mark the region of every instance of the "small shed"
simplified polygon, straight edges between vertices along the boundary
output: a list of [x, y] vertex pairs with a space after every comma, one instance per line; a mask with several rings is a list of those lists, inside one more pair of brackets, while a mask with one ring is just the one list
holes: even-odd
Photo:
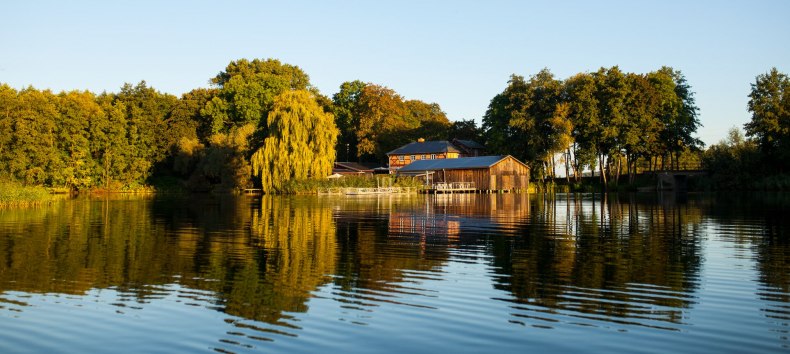
[[408, 175], [432, 175], [432, 184], [465, 183], [472, 183], [474, 191], [512, 191], [527, 190], [529, 186], [529, 167], [510, 155], [504, 156], [489, 156], [458, 158], [454, 159], [428, 160], [415, 161], [399, 170], [397, 174]]

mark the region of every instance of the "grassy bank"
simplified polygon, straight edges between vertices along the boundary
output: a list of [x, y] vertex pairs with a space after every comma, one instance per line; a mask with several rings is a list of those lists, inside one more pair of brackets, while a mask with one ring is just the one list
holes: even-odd
[[0, 207], [31, 206], [39, 205], [51, 202], [55, 198], [46, 188], [39, 186], [24, 186], [20, 184], [12, 182], [4, 182], [0, 181]]
[[334, 188], [364, 188], [387, 187], [409, 187], [417, 189], [423, 187], [424, 181], [409, 177], [396, 177], [388, 175], [381, 175], [379, 176], [345, 176], [341, 178], [320, 180], [298, 180], [292, 181], [286, 184], [281, 192], [283, 194], [317, 194], [321, 189]]

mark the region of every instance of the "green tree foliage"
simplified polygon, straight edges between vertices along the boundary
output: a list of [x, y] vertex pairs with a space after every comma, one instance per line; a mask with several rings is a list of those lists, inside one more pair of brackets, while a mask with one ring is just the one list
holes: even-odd
[[744, 125], [748, 136], [754, 138], [759, 147], [760, 151], [764, 153], [779, 172], [787, 172], [790, 167], [790, 79], [787, 74], [781, 73], [773, 67], [768, 73], [758, 75], [755, 82], [751, 86], [749, 97], [748, 109], [752, 114], [752, 120]]
[[356, 152], [357, 159], [369, 161], [383, 161], [387, 152], [419, 138], [434, 140], [444, 139], [451, 124], [446, 115], [437, 103], [427, 103], [417, 100], [405, 100], [393, 90], [383, 86], [355, 81], [342, 84], [338, 93], [333, 96], [333, 100], [341, 137], [340, 152], [345, 150], [344, 144], [349, 144], [351, 152]]
[[658, 115], [658, 98], [654, 89], [646, 75], [627, 73], [626, 78], [626, 91], [624, 113], [625, 118], [621, 125], [618, 138], [625, 160], [630, 179], [632, 183], [637, 168], [636, 164], [639, 158], [648, 158], [655, 153], [655, 147], [659, 140], [661, 125]]
[[64, 168], [58, 172], [54, 171], [60, 180], [54, 183], [58, 185], [64, 185], [72, 189], [83, 189], [91, 187], [94, 183], [96, 165], [91, 153], [91, 125], [96, 123], [92, 121], [105, 114], [92, 93], [86, 91], [82, 92], [73, 91], [59, 94], [60, 101], [58, 105], [61, 117], [58, 132], [58, 147], [64, 163]]
[[598, 109], [600, 120], [598, 124], [600, 124], [599, 131], [600, 135], [597, 142], [598, 164], [604, 184], [608, 183], [604, 167], [609, 163], [617, 159], [622, 148], [620, 139], [621, 135], [620, 131], [627, 120], [624, 112], [627, 89], [625, 75], [617, 66], [608, 69], [602, 68], [593, 74], [596, 84], [596, 99], [598, 103]]
[[457, 139], [466, 140], [472, 140], [480, 143], [484, 143], [483, 136], [483, 130], [477, 126], [477, 122], [473, 119], [463, 120], [453, 121], [448, 129], [447, 137], [446, 135], [447, 140]]
[[[59, 94], [30, 88], [19, 90], [0, 84], [0, 178], [31, 184], [64, 187], [76, 190], [92, 188], [125, 189], [151, 184], [151, 177], [181, 178], [193, 190], [227, 189], [250, 187], [253, 168], [269, 190], [277, 190], [284, 178], [297, 179], [328, 174], [333, 158], [356, 156], [359, 161], [382, 161], [387, 152], [418, 138], [433, 140], [459, 138], [485, 142], [492, 153], [515, 155], [532, 166], [535, 177], [552, 173], [557, 154], [564, 151], [575, 171], [598, 166], [605, 179], [605, 170], [618, 177], [623, 164], [632, 175], [645, 160], [651, 168], [668, 160], [677, 167], [683, 154], [702, 145], [693, 135], [699, 126], [693, 92], [682, 73], [668, 67], [643, 75], [622, 72], [616, 67], [575, 75], [564, 81], [556, 79], [547, 68], [528, 78], [512, 75], [505, 90], [492, 99], [480, 129], [473, 120], [451, 123], [438, 104], [406, 99], [390, 88], [360, 81], [344, 82], [331, 100], [310, 85], [309, 77], [298, 67], [273, 59], [235, 60], [211, 80], [215, 88], [192, 90], [179, 98], [148, 87], [144, 81], [135, 85], [125, 84], [118, 93], [63, 92]], [[749, 104], [754, 116], [746, 131], [781, 166], [788, 166], [787, 77], [775, 71], [757, 78]], [[290, 151], [274, 164], [274, 151]], [[291, 146], [293, 150], [271, 150], [283, 144]], [[324, 117], [334, 117], [331, 126]], [[307, 155], [321, 158], [302, 159]]]
[[407, 113], [406, 121], [413, 125], [416, 124], [416, 127], [408, 135], [411, 141], [421, 138], [428, 140], [444, 140], [448, 133], [451, 124], [445, 113], [437, 103], [428, 103], [418, 100], [408, 100], [404, 102], [406, 107]]
[[529, 86], [522, 76], [512, 75], [505, 90], [492, 99], [483, 118], [483, 127], [488, 148], [492, 153], [501, 154], [511, 154], [523, 161], [527, 155], [529, 136], [524, 134], [524, 124], [521, 129], [515, 129], [511, 123], [511, 119], [517, 119], [523, 115], [529, 105]]
[[31, 88], [20, 90], [17, 96], [17, 104], [11, 115], [11, 125], [13, 137], [10, 147], [7, 151], [8, 168], [10, 175], [27, 184], [54, 184], [62, 182], [62, 176], [58, 173], [64, 166], [61, 155], [58, 149], [58, 127], [59, 113], [57, 107], [57, 97], [49, 91], [41, 91]]
[[144, 183], [151, 175], [156, 165], [164, 162], [169, 150], [173, 143], [166, 132], [166, 119], [177, 102], [177, 98], [173, 95], [165, 94], [147, 86], [144, 80], [136, 85], [125, 84], [113, 99], [114, 103], [122, 103], [125, 110], [127, 124], [126, 137], [129, 147], [124, 153], [128, 164], [121, 178], [124, 184]]
[[188, 186], [195, 190], [209, 190], [216, 187], [222, 190], [230, 190], [238, 188], [251, 188], [251, 180], [252, 170], [247, 158], [251, 150], [250, 141], [256, 128], [252, 123], [237, 127], [233, 127], [228, 133], [216, 133], [210, 137], [206, 150], [201, 153], [193, 150], [193, 154], [202, 159], [197, 162], [197, 167], [190, 180]]
[[728, 138], [720, 142], [709, 147], [704, 153], [702, 157], [702, 166], [711, 173], [713, 186], [718, 189], [733, 189], [746, 188], [750, 187], [754, 178], [752, 173], [756, 170], [760, 170], [759, 166], [763, 163], [758, 153], [758, 147], [755, 141], [746, 138], [740, 130], [734, 127], [728, 132]]
[[267, 193], [280, 191], [283, 185], [290, 180], [300, 180], [310, 178], [322, 178], [330, 174], [335, 158], [335, 146], [338, 133], [332, 114], [325, 112], [310, 92], [303, 90], [285, 92], [275, 98], [273, 108], [267, 118], [266, 127], [269, 134], [266, 138], [262, 147], [255, 151], [251, 159], [253, 171], [260, 179], [263, 190]]
[[[554, 153], [564, 151], [571, 142], [572, 123], [569, 118], [570, 106], [562, 101], [563, 87], [562, 83], [554, 78], [548, 69], [544, 69], [526, 81], [520, 76], [512, 76], [508, 86], [503, 93], [496, 96], [491, 102], [483, 120], [487, 135], [487, 142], [492, 151], [502, 153], [510, 153], [523, 160], [530, 166], [536, 175], [542, 175], [552, 169]], [[517, 144], [515, 151], [513, 145]]]
[[13, 127], [17, 110], [18, 101], [17, 96], [18, 94], [16, 90], [5, 84], [0, 84], [0, 178], [5, 179], [11, 179], [10, 172], [8, 168], [10, 161], [14, 138], [14, 132]]
[[336, 150], [344, 152], [343, 158], [347, 161], [351, 160], [350, 156], [359, 156], [357, 152], [358, 138], [357, 140], [356, 129], [359, 125], [359, 117], [357, 110], [360, 94], [367, 84], [358, 80], [342, 83], [338, 92], [334, 94], [332, 98], [333, 106], [333, 111], [335, 118], [335, 123], [340, 133], [338, 137], [338, 144]]
[[596, 165], [599, 148], [602, 144], [601, 139], [601, 132], [603, 128], [600, 122], [598, 100], [596, 96], [597, 87], [595, 78], [591, 74], [581, 73], [573, 76], [565, 81], [565, 99], [569, 106], [568, 118], [572, 121], [572, 129], [573, 143], [570, 148], [571, 164], [576, 176], [586, 168], [593, 169]]
[[665, 149], [664, 153], [669, 155], [677, 169], [680, 159], [680, 154], [685, 150], [690, 148], [696, 150], [702, 146], [702, 142], [693, 136], [696, 131], [701, 125], [698, 118], [699, 109], [696, 107], [694, 95], [684, 76], [681, 72], [668, 67], [662, 67], [657, 73], [671, 77], [673, 85], [675, 96], [666, 95], [663, 101], [664, 107], [664, 112], [661, 116], [663, 121], [663, 132], [661, 140], [665, 144]]
[[102, 113], [92, 118], [90, 128], [91, 139], [90, 144], [91, 155], [96, 165], [94, 181], [99, 182], [92, 185], [110, 189], [118, 189], [129, 183], [124, 173], [127, 169], [128, 161], [127, 156], [131, 153], [127, 138], [127, 128], [126, 109], [122, 102], [113, 102], [111, 95], [102, 95], [97, 98], [97, 102], [100, 106]]
[[211, 128], [213, 133], [227, 132], [233, 127], [251, 123], [258, 125], [264, 120], [271, 109], [276, 96], [288, 90], [306, 90], [311, 88], [308, 75], [302, 71], [299, 67], [283, 63], [276, 59], [254, 60], [241, 59], [230, 63], [225, 70], [210, 81], [220, 88], [216, 96], [207, 102], [202, 114], [212, 118]]
[[65, 187], [75, 190], [98, 187], [115, 189], [143, 185], [152, 174], [154, 165], [163, 161], [167, 155], [169, 134], [165, 120], [176, 100], [173, 96], [162, 94], [140, 82], [137, 86], [125, 85], [119, 94], [104, 94], [97, 96], [89, 92], [64, 92], [56, 95], [47, 90], [41, 91], [30, 87], [18, 92], [5, 85], [0, 86], [0, 124], [3, 128], [0, 137], [0, 157], [2, 174], [8, 178], [29, 184]]
[[577, 176], [583, 169], [597, 167], [606, 185], [608, 173], [616, 178], [625, 168], [633, 179], [641, 161], [653, 168], [654, 159], [663, 163], [668, 160], [678, 168], [682, 153], [698, 149], [703, 144], [693, 135], [700, 125], [693, 93], [682, 72], [666, 67], [648, 74], [625, 73], [616, 66], [609, 68], [600, 68], [597, 72], [576, 74], [564, 81], [556, 80], [547, 68], [542, 70], [528, 80], [513, 74], [505, 90], [493, 98], [483, 119], [483, 128], [488, 148], [494, 153], [511, 154], [525, 161], [532, 167], [533, 175], [551, 174], [554, 169], [555, 155], [562, 152], [567, 162], [566, 169], [572, 168]]
[[357, 150], [360, 157], [364, 155], [374, 155], [376, 159], [382, 159], [383, 155], [399, 143], [403, 142], [404, 138], [399, 136], [395, 136], [394, 133], [416, 128], [416, 125], [409, 124], [405, 119], [407, 111], [402, 97], [393, 90], [383, 86], [368, 84], [360, 93], [357, 110], [359, 122], [356, 132], [358, 143]]
[[193, 139], [197, 138], [204, 142], [208, 140], [212, 133], [212, 118], [201, 113], [206, 106], [218, 93], [218, 89], [212, 89], [198, 88], [184, 94], [176, 103], [166, 120], [167, 134], [169, 139], [168, 146], [172, 148], [175, 145], [183, 138]]
[[[151, 89], [144, 81], [135, 85], [125, 84], [118, 93], [63, 92], [59, 94], [28, 88], [18, 91], [4, 84], [0, 85], [0, 177], [28, 184], [64, 187], [77, 190], [90, 188], [123, 189], [140, 187], [150, 183], [152, 176], [170, 176], [185, 179], [188, 187], [198, 190], [242, 188], [251, 186], [250, 154], [262, 145], [265, 137], [282, 132], [271, 132], [264, 118], [272, 108], [276, 95], [295, 90], [309, 90], [312, 100], [323, 111], [332, 111], [333, 102], [310, 86], [308, 76], [297, 67], [271, 59], [250, 61], [243, 59], [231, 63], [211, 81], [217, 88], [191, 90], [180, 98]], [[325, 162], [319, 168], [326, 169]]]

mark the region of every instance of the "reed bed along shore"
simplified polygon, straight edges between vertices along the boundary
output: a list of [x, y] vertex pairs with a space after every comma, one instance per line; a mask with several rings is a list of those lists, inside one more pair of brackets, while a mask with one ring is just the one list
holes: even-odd
[[56, 197], [45, 188], [40, 186], [25, 186], [17, 183], [0, 181], [0, 208], [7, 207], [30, 206], [35, 206], [48, 203], [54, 200]]
[[336, 188], [364, 188], [387, 187], [409, 187], [415, 190], [422, 188], [423, 184], [421, 180], [409, 177], [401, 177], [397, 178], [389, 175], [381, 175], [377, 176], [345, 176], [341, 178], [319, 180], [315, 179], [290, 181], [284, 186], [280, 194], [317, 194], [321, 189]]

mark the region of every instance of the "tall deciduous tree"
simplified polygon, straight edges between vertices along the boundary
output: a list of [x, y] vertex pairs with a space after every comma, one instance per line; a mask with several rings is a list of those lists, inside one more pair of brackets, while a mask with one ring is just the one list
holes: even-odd
[[687, 149], [697, 149], [702, 146], [702, 142], [693, 136], [701, 125], [698, 116], [699, 110], [695, 103], [694, 92], [692, 92], [690, 86], [682, 73], [669, 67], [663, 67], [657, 72], [661, 75], [665, 75], [670, 77], [674, 86], [674, 97], [675, 102], [670, 106], [665, 108], [664, 112], [661, 116], [663, 121], [663, 135], [661, 140], [665, 145], [667, 152], [671, 157], [675, 164], [675, 168], [679, 167], [680, 154]]
[[409, 140], [413, 141], [422, 138], [428, 140], [442, 140], [446, 137], [451, 124], [445, 113], [437, 103], [428, 103], [418, 100], [408, 100], [404, 102], [407, 112], [406, 122], [410, 125], [416, 125], [417, 127], [407, 134]]
[[274, 99], [277, 95], [289, 90], [306, 90], [311, 89], [308, 75], [297, 66], [283, 63], [276, 59], [254, 60], [241, 59], [230, 63], [225, 70], [212, 79], [212, 83], [219, 87], [219, 93], [207, 103], [202, 113], [212, 118], [212, 133], [227, 132], [233, 127], [251, 123], [256, 125], [263, 121], [272, 107]]
[[448, 131], [447, 139], [450, 140], [454, 139], [471, 140], [480, 143], [486, 143], [483, 139], [483, 130], [478, 126], [476, 121], [472, 119], [467, 120], [461, 119], [463, 120], [453, 121]]
[[6, 168], [9, 166], [11, 149], [14, 136], [13, 126], [18, 104], [17, 91], [6, 84], [0, 84], [0, 178], [4, 177], [9, 178], [10, 171]]
[[779, 72], [776, 68], [772, 68], [768, 73], [758, 75], [755, 82], [751, 86], [749, 97], [748, 109], [752, 114], [752, 120], [745, 124], [747, 135], [755, 139], [760, 149], [773, 163], [779, 171], [784, 172], [790, 169], [790, 79], [787, 74]]
[[253, 171], [260, 177], [263, 190], [268, 193], [280, 191], [285, 183], [291, 180], [301, 180], [309, 178], [322, 178], [330, 174], [335, 158], [335, 146], [338, 133], [332, 114], [326, 112], [317, 103], [310, 92], [303, 90], [285, 92], [274, 99], [273, 107], [267, 118], [266, 124], [269, 134], [264, 141], [263, 146], [254, 153], [251, 159]]
[[416, 122], [407, 122], [405, 118], [408, 111], [401, 96], [393, 90], [383, 86], [368, 84], [362, 90], [360, 94], [357, 109], [359, 123], [356, 134], [358, 142], [357, 148], [358, 156], [362, 157], [366, 155], [374, 157], [378, 160], [382, 160], [385, 153], [406, 142], [403, 137], [397, 134], [417, 127]]
[[58, 138], [57, 134], [59, 115], [57, 108], [57, 97], [49, 91], [40, 91], [31, 87], [19, 91], [17, 111], [12, 116], [12, 129], [14, 135], [9, 153], [8, 167], [12, 175], [28, 184], [45, 184], [49, 185], [60, 182], [60, 177], [54, 173], [62, 170], [64, 166], [58, 148]]
[[122, 102], [114, 102], [111, 95], [104, 94], [97, 97], [97, 102], [100, 106], [102, 113], [92, 118], [89, 127], [91, 136], [90, 147], [91, 154], [96, 164], [96, 169], [94, 173], [95, 186], [115, 189], [134, 182], [125, 174], [128, 169], [132, 149], [127, 138], [128, 123], [126, 117], [126, 108]]
[[146, 82], [142, 81], [136, 85], [125, 84], [119, 93], [114, 96], [114, 102], [123, 104], [126, 111], [126, 119], [128, 126], [126, 130], [130, 150], [126, 151], [128, 164], [124, 179], [129, 184], [144, 184], [154, 171], [154, 167], [163, 162], [171, 145], [170, 138], [161, 132], [166, 131], [165, 121], [170, 112], [177, 102], [177, 98], [173, 95], [161, 93], [153, 88], [147, 86]]
[[179, 143], [181, 138], [198, 139], [203, 143], [207, 142], [209, 137], [212, 133], [212, 118], [202, 114], [201, 112], [208, 102], [212, 100], [218, 93], [219, 89], [211, 89], [199, 88], [183, 94], [171, 111], [166, 120], [167, 134], [169, 139], [167, 146], [171, 147]]
[[629, 182], [633, 182], [636, 171], [638, 159], [644, 157], [649, 158], [655, 151], [661, 127], [661, 123], [657, 116], [659, 101], [655, 90], [645, 75], [629, 73], [625, 75], [627, 86], [625, 100], [624, 114], [626, 118], [619, 130], [619, 139], [623, 151], [625, 155], [629, 177]]
[[359, 125], [358, 105], [361, 93], [367, 84], [358, 80], [342, 83], [338, 92], [334, 94], [332, 98], [334, 110], [335, 121], [340, 133], [338, 139], [337, 151], [343, 151], [342, 158], [348, 161], [352, 160], [351, 156], [359, 156], [357, 152], [358, 139], [356, 132]]
[[572, 164], [576, 177], [585, 167], [595, 168], [598, 150], [601, 145], [602, 131], [597, 93], [597, 87], [595, 77], [587, 73], [582, 73], [573, 76], [565, 81], [565, 99], [569, 106], [569, 117], [573, 126], [572, 134], [574, 139], [571, 153], [572, 157]]
[[496, 95], [491, 101], [483, 118], [483, 128], [489, 151], [496, 154], [511, 154], [523, 161], [527, 155], [529, 140], [533, 137], [524, 134], [526, 126], [521, 129], [514, 128], [511, 124], [511, 119], [526, 115], [526, 109], [531, 105], [528, 85], [522, 76], [511, 75], [508, 85], [502, 93]]
[[613, 155], [618, 156], [622, 148], [622, 143], [619, 138], [621, 128], [627, 119], [624, 112], [627, 89], [625, 75], [617, 66], [608, 69], [604, 68], [599, 69], [594, 75], [596, 82], [596, 99], [598, 104], [599, 122], [599, 137], [597, 141], [596, 151], [598, 152], [598, 163], [600, 170], [601, 177], [605, 185], [607, 182], [607, 178], [604, 168], [612, 159]]
[[93, 120], [105, 114], [96, 101], [96, 97], [92, 93], [72, 91], [60, 94], [58, 107], [61, 115], [58, 127], [58, 146], [65, 165], [63, 169], [56, 174], [62, 179], [55, 184], [64, 185], [73, 189], [83, 189], [91, 187], [94, 182], [95, 163], [90, 150], [90, 126]]
[[489, 147], [495, 153], [515, 152], [516, 156], [526, 162], [537, 173], [545, 173], [551, 169], [554, 153], [564, 151], [570, 143], [572, 126], [569, 116], [569, 106], [562, 102], [563, 84], [554, 78], [548, 69], [544, 69], [526, 81], [521, 77], [513, 75], [506, 90], [493, 99], [483, 120]]
[[333, 96], [334, 110], [337, 124], [340, 129], [340, 138], [338, 142], [338, 148], [343, 158], [348, 158], [346, 154], [355, 156], [361, 160], [383, 160], [386, 152], [419, 138], [438, 140], [445, 139], [450, 123], [446, 115], [437, 103], [428, 103], [418, 100], [405, 100], [393, 90], [383, 86], [356, 81], [342, 83], [339, 92]]

